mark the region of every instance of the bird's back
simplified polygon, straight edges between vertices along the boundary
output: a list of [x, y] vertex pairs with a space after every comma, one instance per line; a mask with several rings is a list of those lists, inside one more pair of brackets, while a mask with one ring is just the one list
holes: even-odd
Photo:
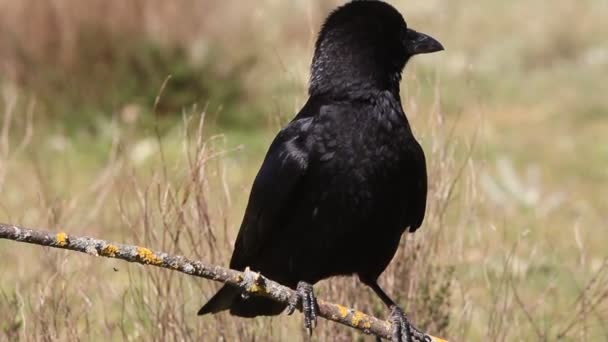
[[374, 97], [356, 100], [342, 101], [311, 98], [303, 110], [290, 125], [285, 132], [294, 132], [285, 140], [298, 139], [298, 147], [308, 155], [308, 165], [288, 199], [282, 205], [281, 213], [273, 223], [272, 234], [268, 235], [255, 255], [239, 256], [239, 250], [234, 250], [239, 266], [248, 266], [292, 287], [300, 280], [312, 283], [332, 275], [362, 273], [377, 277], [392, 259], [401, 235], [408, 226], [418, 227], [424, 212], [426, 182], [418, 193], [411, 184], [413, 179], [426, 178], [424, 156], [420, 147], [413, 137], [399, 103], [392, 94], [384, 92]]

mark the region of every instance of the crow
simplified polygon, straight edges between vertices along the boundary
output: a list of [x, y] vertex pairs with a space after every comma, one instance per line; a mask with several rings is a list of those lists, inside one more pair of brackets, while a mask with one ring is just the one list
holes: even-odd
[[290, 315], [299, 304], [303, 307], [304, 325], [310, 331], [316, 324], [316, 301], [311, 285], [323, 279], [340, 275], [357, 275], [362, 282], [370, 287], [390, 309], [394, 341], [411, 341], [410, 325], [403, 311], [378, 285], [377, 280], [395, 254], [402, 234], [415, 232], [422, 224], [426, 209], [427, 181], [425, 154], [413, 134], [401, 105], [400, 86], [402, 70], [413, 55], [443, 51], [443, 46], [434, 38], [409, 28], [400, 13], [390, 5], [378, 0], [355, 0], [335, 9], [324, 22], [315, 44], [307, 102], [291, 122], [279, 132], [271, 144], [254, 182], [230, 263], [231, 269], [242, 270], [248, 267], [297, 291], [288, 305], [260, 297], [243, 298], [237, 288], [225, 284], [200, 310], [199, 315], [227, 310], [233, 315], [244, 317], [280, 314], [286, 307]]

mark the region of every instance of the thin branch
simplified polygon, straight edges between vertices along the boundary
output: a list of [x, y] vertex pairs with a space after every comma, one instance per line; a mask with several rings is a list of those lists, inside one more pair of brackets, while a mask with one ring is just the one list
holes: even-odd
[[[69, 235], [63, 232], [54, 234], [18, 226], [0, 223], [0, 239], [5, 239], [80, 252], [95, 256], [100, 256], [124, 260], [130, 262], [160, 267], [194, 276], [213, 280], [232, 285], [251, 295], [267, 297], [279, 302], [287, 304], [295, 291], [248, 269], [242, 272], [214, 265], [208, 265], [199, 261], [190, 260], [182, 256], [177, 256], [151, 250], [143, 247], [114, 243], [94, 238]], [[379, 337], [387, 339], [391, 339], [391, 323], [356, 310], [318, 299], [318, 314], [322, 317]], [[433, 342], [446, 342], [445, 340], [428, 335]], [[415, 331], [414, 335], [425, 336], [421, 331]]]

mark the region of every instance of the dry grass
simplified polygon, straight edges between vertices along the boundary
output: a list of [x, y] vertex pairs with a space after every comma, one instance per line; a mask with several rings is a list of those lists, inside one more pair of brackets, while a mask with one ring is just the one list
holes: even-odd
[[[227, 264], [251, 183], [273, 131], [303, 103], [311, 45], [319, 22], [334, 2], [234, 2], [90, 1], [60, 0], [41, 4], [32, 0], [0, 0], [0, 69], [3, 73], [0, 124], [0, 220], [145, 245], [223, 265]], [[608, 66], [603, 21], [608, 9], [600, 0], [556, 1], [548, 8], [545, 1], [466, 1], [455, 3], [444, 1], [395, 1], [412, 26], [438, 35], [448, 48], [445, 54], [417, 60], [409, 66], [404, 82], [404, 106], [426, 151], [431, 182], [428, 215], [420, 232], [403, 240], [397, 255], [381, 279], [388, 292], [396, 296], [416, 322], [435, 334], [457, 341], [555, 340], [592, 341], [608, 339], [606, 196], [608, 106], [604, 76]], [[245, 320], [223, 315], [201, 318], [193, 314], [219, 285], [158, 270], [4, 242], [0, 242], [0, 340], [271, 340], [306, 339], [299, 318], [282, 317]], [[108, 54], [115, 50], [113, 34], [185, 46], [194, 59], [216, 47], [225, 52], [224, 68], [246, 51], [254, 51], [261, 62], [246, 73], [250, 96], [265, 99], [269, 126], [254, 132], [232, 131], [216, 136], [198, 126], [217, 115], [211, 111], [204, 122], [196, 109], [160, 139], [136, 133], [138, 124], [116, 119], [101, 126], [102, 136], [83, 139], [50, 127], [21, 80], [32, 78], [40, 68], [92, 63], [81, 58], [89, 30], [108, 32]], [[317, 287], [320, 296], [385, 317], [387, 313], [369, 290], [350, 277], [324, 281]], [[322, 321], [313, 339], [347, 341], [364, 337], [342, 327]], [[95, 154], [83, 146], [102, 145]]]
[[[177, 157], [165, 157], [162, 140], [155, 141], [153, 166], [137, 167], [132, 152], [137, 150], [117, 133], [106, 163], [90, 181], [90, 185], [84, 192], [59, 194], [36, 169], [41, 167], [36, 160], [14, 167], [7, 163], [11, 155], [9, 142], [2, 146], [8, 152], [2, 160], [2, 172], [11, 180], [3, 191], [18, 194], [12, 189], [13, 179], [26, 177], [38, 185], [40, 202], [26, 197], [35, 213], [27, 218], [14, 216], [7, 219], [34, 226], [100, 236], [147, 246], [217, 264], [225, 264], [229, 259], [235, 235], [236, 222], [228, 217], [232, 207], [225, 160], [233, 152], [227, 151], [220, 137], [203, 138], [203, 117], [198, 115], [186, 118], [183, 126], [180, 153]], [[163, 271], [53, 252], [50, 256], [31, 247], [14, 248], [3, 242], [5, 258], [15, 261], [3, 269], [1, 302], [10, 309], [2, 312], [2, 333], [9, 339], [76, 339], [87, 336], [96, 340], [102, 336], [125, 339], [192, 340], [203, 338], [217, 340], [282, 340], [297, 334], [304, 340], [305, 333], [299, 320], [285, 317], [253, 320], [234, 319], [225, 314], [200, 319], [194, 315], [199, 305], [212, 294], [217, 285]], [[437, 145], [435, 163], [431, 164], [431, 174], [445, 182], [432, 184], [431, 195], [435, 204], [430, 208], [426, 235], [418, 239], [404, 239], [398, 256], [384, 277], [385, 287], [405, 304], [412, 304], [412, 318], [436, 334], [447, 334], [449, 319], [450, 285], [452, 278], [450, 267], [429, 262], [440, 244], [443, 217], [454, 180], [450, 180], [453, 158]], [[324, 283], [318, 290], [320, 296], [374, 313], [382, 317], [386, 316], [384, 306], [362, 285], [352, 278], [343, 278]], [[314, 334], [320, 340], [351, 340], [359, 335], [343, 327], [323, 322]], [[35, 278], [7, 275], [24, 272]], [[35, 171], [27, 176], [21, 169]], [[33, 256], [24, 259], [25, 250]]]

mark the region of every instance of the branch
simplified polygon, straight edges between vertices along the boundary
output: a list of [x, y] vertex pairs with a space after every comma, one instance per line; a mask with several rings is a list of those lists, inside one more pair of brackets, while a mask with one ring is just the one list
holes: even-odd
[[[232, 285], [237, 287], [247, 294], [266, 297], [287, 304], [291, 296], [295, 294], [295, 291], [248, 269], [243, 272], [190, 260], [182, 256], [176, 256], [161, 252], [153, 251], [144, 247], [120, 244], [92, 238], [69, 235], [63, 232], [53, 234], [17, 226], [0, 223], [0, 239], [5, 239], [80, 252], [95, 256], [100, 256], [119, 259], [140, 264], [151, 265], [177, 271], [190, 275], [213, 280]], [[318, 315], [324, 318], [385, 339], [391, 339], [391, 323], [356, 310], [318, 299]], [[415, 329], [414, 335], [420, 339], [426, 335]], [[429, 335], [433, 342], [446, 342], [447, 341]]]

